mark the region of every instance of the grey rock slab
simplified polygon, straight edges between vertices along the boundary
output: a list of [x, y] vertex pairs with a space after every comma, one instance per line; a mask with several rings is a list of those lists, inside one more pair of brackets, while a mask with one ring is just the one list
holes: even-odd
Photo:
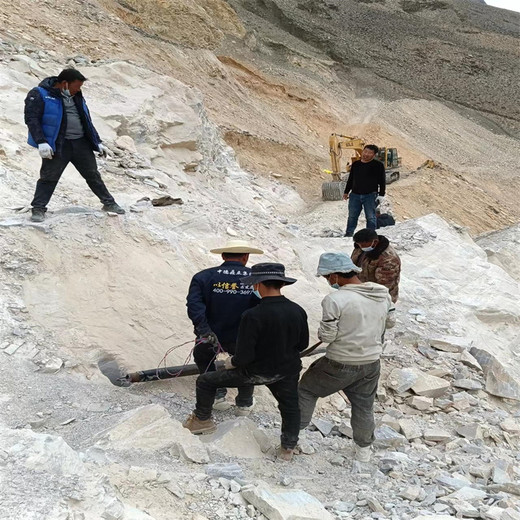
[[469, 349], [473, 342], [465, 338], [453, 336], [438, 336], [436, 337], [431, 337], [429, 340], [430, 346], [438, 350], [446, 352], [458, 353]]
[[312, 418], [312, 423], [324, 436], [328, 436], [331, 432], [335, 425], [333, 422], [324, 419], [316, 418]]
[[117, 424], [95, 436], [96, 443], [105, 448], [120, 450], [134, 449], [145, 451], [158, 451], [170, 448], [170, 453], [182, 456], [193, 462], [204, 463], [209, 461], [207, 450], [198, 437], [192, 434], [178, 421], [172, 418], [166, 409], [157, 404], [153, 404], [134, 409], [121, 415]]
[[468, 502], [463, 500], [458, 499], [451, 505], [456, 511], [458, 517], [469, 518], [480, 518], [480, 514], [479, 510], [474, 506]]
[[412, 407], [422, 411], [425, 411], [433, 407], [433, 398], [421, 396], [412, 396], [407, 400], [407, 404]]
[[484, 520], [502, 520], [502, 516], [505, 510], [502, 508], [495, 506], [494, 506], [484, 511], [481, 512], [481, 518]]
[[411, 440], [419, 438], [423, 435], [421, 427], [417, 423], [413, 418], [408, 419], [400, 419], [399, 422], [400, 428], [407, 440]]
[[375, 438], [374, 445], [377, 447], [397, 447], [408, 443], [405, 437], [386, 425], [383, 425], [375, 429]]
[[236, 479], [234, 478], [242, 479], [244, 478], [244, 474], [243, 470], [239, 464], [233, 463], [214, 463], [206, 466], [205, 470], [206, 474], [210, 476], [215, 478], [222, 477], [230, 479]]
[[520, 422], [517, 421], [512, 418], [507, 418], [507, 419], [500, 423], [500, 428], [504, 431], [508, 433], [516, 434], [520, 434]]
[[47, 360], [43, 366], [41, 367], [41, 371], [44, 373], [55, 373], [59, 371], [63, 365], [63, 360], [57, 357], [51, 357], [51, 358]]
[[417, 516], [414, 516], [413, 520], [457, 520], [457, 516], [445, 515], [421, 515]]
[[409, 486], [399, 493], [399, 496], [409, 501], [414, 501], [418, 499], [423, 491], [422, 487], [416, 486]]
[[184, 492], [177, 483], [173, 482], [167, 482], [164, 487], [171, 493], [178, 498], [182, 500], [186, 497]]
[[353, 438], [353, 431], [348, 421], [344, 421], [339, 425], [338, 430], [341, 434], [349, 438]]
[[388, 414], [385, 414], [380, 420], [380, 424], [388, 426], [396, 431], [399, 431], [400, 429], [399, 419], [398, 419], [392, 415]]
[[483, 433], [480, 424], [475, 423], [471, 424], [468, 424], [457, 427], [456, 430], [457, 434], [469, 440], [482, 439], [483, 437]]
[[411, 388], [414, 393], [418, 395], [432, 398], [441, 397], [451, 386], [449, 382], [441, 378], [431, 375], [423, 373], [420, 373], [418, 378]]
[[368, 507], [374, 512], [379, 513], [384, 513], [386, 512], [382, 505], [381, 506], [380, 502], [375, 498], [370, 497], [366, 499]]
[[402, 393], [410, 389], [418, 379], [419, 375], [417, 370], [412, 368], [402, 368], [404, 369], [395, 368], [389, 375], [387, 381], [387, 386], [393, 390], [397, 393]]
[[477, 360], [482, 367], [486, 379], [485, 384], [485, 390], [492, 395], [516, 400], [520, 400], [520, 384], [510, 375], [505, 367], [491, 354], [485, 350], [474, 347], [469, 351]]
[[212, 434], [201, 436], [201, 442], [216, 451], [224, 455], [233, 457], [254, 458], [262, 458], [264, 453], [272, 446], [266, 433], [262, 430], [250, 419], [246, 417], [239, 417], [239, 418], [228, 420], [219, 424], [216, 432]]
[[520, 513], [519, 511], [512, 508], [507, 508], [503, 513], [501, 519], [499, 520], [520, 520]]
[[455, 379], [452, 383], [453, 386], [458, 388], [462, 388], [468, 390], [480, 390], [483, 388], [482, 384], [478, 381], [471, 379]]
[[520, 496], [520, 483], [512, 482], [508, 482], [503, 484], [493, 484], [486, 486], [487, 490], [494, 493], [499, 492], [503, 492], [515, 495]]
[[456, 478], [449, 475], [442, 475], [436, 478], [437, 483], [444, 487], [455, 490], [458, 490], [471, 485], [471, 480], [464, 478], [459, 478], [461, 477]]
[[512, 465], [508, 461], [501, 459], [497, 459], [499, 460], [494, 461], [492, 469], [492, 477], [493, 483], [498, 484], [505, 484], [514, 481], [514, 474]]
[[16, 344], [14, 343], [10, 345], [2, 351], [9, 355], [13, 355], [23, 344], [23, 341], [22, 343]]
[[242, 497], [270, 520], [333, 520], [333, 517], [316, 498], [302, 490], [290, 490], [279, 492], [273, 492], [264, 485], [261, 484], [255, 487], [246, 488], [241, 491]]
[[487, 492], [469, 486], [465, 486], [450, 494], [445, 497], [447, 499], [456, 501], [460, 500], [466, 501], [472, 504], [484, 500], [487, 496]]
[[429, 441], [442, 442], [450, 441], [452, 438], [452, 434], [443, 429], [435, 427], [436, 428], [429, 428], [424, 431], [424, 439]]
[[475, 370], [482, 371], [482, 368], [480, 364], [477, 360], [471, 353], [466, 350], [464, 350], [464, 351], [460, 353], [458, 360], [465, 365]]

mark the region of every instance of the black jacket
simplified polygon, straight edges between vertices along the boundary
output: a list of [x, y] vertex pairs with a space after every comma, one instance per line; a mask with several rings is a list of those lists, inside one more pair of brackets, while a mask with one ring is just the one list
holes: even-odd
[[258, 304], [260, 300], [252, 293], [252, 286], [243, 284], [239, 279], [250, 274], [250, 269], [235, 261], [227, 261], [219, 266], [204, 270], [196, 274], [192, 279], [187, 298], [187, 305], [188, 315], [194, 326], [195, 335], [200, 336], [212, 331], [217, 335], [219, 341], [223, 344], [236, 342], [241, 317], [243, 312]]
[[309, 339], [309, 333], [306, 312], [298, 305], [282, 296], [261, 298], [260, 304], [244, 313], [240, 325], [235, 354], [232, 358], [232, 365], [243, 369], [250, 375], [263, 375], [268, 376], [297, 374], [302, 367], [299, 353], [308, 347]]
[[360, 160], [356, 161], [352, 164], [344, 193], [349, 195], [350, 191], [356, 194], [362, 194], [377, 193], [381, 196], [385, 196], [386, 186], [386, 180], [385, 169], [383, 163], [375, 159], [365, 163]]
[[[24, 120], [32, 137], [37, 144], [41, 144], [47, 142], [42, 129], [41, 122], [44, 111], [45, 104], [37, 87], [28, 92], [25, 101]], [[98, 145], [101, 141], [100, 137], [93, 125], [90, 116], [85, 110], [84, 98], [81, 91], [72, 96], [78, 111], [86, 137], [90, 142], [94, 151], [98, 151]], [[49, 77], [40, 82], [39, 87], [46, 89], [51, 96], [62, 99], [61, 91], [53, 86], [57, 81], [58, 77]], [[63, 144], [67, 122], [65, 108], [56, 142], [56, 152], [59, 156]]]

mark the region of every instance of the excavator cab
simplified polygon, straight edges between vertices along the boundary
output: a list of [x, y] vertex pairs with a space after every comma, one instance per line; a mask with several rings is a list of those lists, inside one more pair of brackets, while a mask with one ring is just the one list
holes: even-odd
[[400, 174], [398, 169], [401, 164], [401, 159], [398, 155], [397, 148], [391, 148], [381, 147], [376, 157], [378, 160], [382, 162], [385, 167], [386, 177], [386, 183], [389, 184], [396, 181], [400, 178]]
[[377, 155], [377, 159], [383, 163], [386, 169], [398, 168], [401, 163], [401, 159], [398, 155], [396, 148], [386, 148], [384, 147], [379, 149], [379, 151]]

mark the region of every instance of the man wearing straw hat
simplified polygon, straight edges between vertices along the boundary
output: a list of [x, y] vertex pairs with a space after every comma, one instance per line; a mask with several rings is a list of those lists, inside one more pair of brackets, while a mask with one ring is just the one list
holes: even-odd
[[[220, 254], [224, 261], [221, 265], [204, 270], [196, 274], [191, 282], [187, 299], [188, 315], [194, 326], [194, 330], [198, 340], [193, 352], [195, 362], [202, 373], [215, 371], [214, 361], [219, 351], [234, 354], [240, 320], [243, 312], [259, 303], [259, 299], [253, 293], [252, 286], [240, 280], [250, 274], [250, 268], [246, 267], [250, 254], [263, 254], [262, 250], [254, 247], [244, 240], [229, 240], [224, 247], [212, 249], [211, 253]], [[235, 402], [237, 406], [236, 415], [248, 415], [253, 407], [253, 385], [248, 385], [239, 388]], [[225, 410], [232, 405], [225, 400], [227, 388], [220, 388], [217, 392], [215, 409]]]
[[195, 434], [209, 433], [215, 430], [216, 426], [211, 417], [214, 400], [218, 387], [239, 387], [246, 385], [266, 385], [277, 400], [282, 419], [281, 432], [281, 447], [278, 454], [279, 458], [289, 461], [297, 444], [300, 424], [300, 412], [298, 404], [298, 381], [301, 368], [300, 352], [307, 348], [309, 337], [306, 313], [300, 306], [281, 295], [280, 289], [286, 285], [293, 284], [296, 280], [285, 276], [285, 268], [281, 263], [261, 263], [253, 266], [250, 276], [240, 279], [243, 283], [252, 285], [260, 298], [260, 304], [244, 312], [240, 325], [235, 354], [226, 359], [224, 370], [202, 374], [198, 377], [196, 387], [196, 408], [183, 425]]
[[330, 286], [338, 290], [326, 296], [322, 302], [323, 315], [317, 335], [321, 341], [328, 344], [325, 356], [312, 363], [302, 377], [299, 386], [299, 400], [301, 412], [301, 429], [305, 428], [310, 422], [318, 398], [328, 396], [336, 392], [342, 391], [350, 401], [352, 409], [351, 424], [355, 446], [355, 459], [361, 462], [369, 462], [375, 427], [373, 408], [380, 372], [380, 359], [382, 351], [382, 336], [386, 327], [393, 326], [394, 309], [388, 289], [381, 285], [371, 282], [362, 283], [358, 277], [361, 269], [353, 263], [350, 257], [343, 253], [323, 253], [319, 260], [317, 276], [323, 276]]

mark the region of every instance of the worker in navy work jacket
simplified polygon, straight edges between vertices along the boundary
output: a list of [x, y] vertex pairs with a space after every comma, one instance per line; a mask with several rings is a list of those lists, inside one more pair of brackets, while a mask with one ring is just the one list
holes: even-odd
[[[197, 342], [193, 352], [195, 362], [201, 374], [215, 371], [215, 358], [220, 350], [234, 355], [240, 321], [243, 312], [257, 305], [260, 301], [253, 293], [252, 286], [239, 280], [250, 274], [250, 269], [246, 266], [250, 254], [263, 254], [263, 250], [253, 247], [244, 240], [229, 240], [224, 247], [210, 250], [215, 254], [221, 254], [224, 261], [221, 265], [201, 271], [192, 278], [187, 299], [187, 307], [188, 315], [194, 326]], [[248, 415], [253, 407], [253, 385], [248, 385], [239, 388], [235, 402], [237, 415]], [[214, 409], [225, 410], [232, 406], [225, 400], [227, 388], [218, 388]]]
[[85, 180], [92, 191], [100, 200], [103, 205], [103, 210], [124, 215], [124, 210], [117, 204], [105, 185], [98, 171], [94, 151], [106, 157], [107, 152], [92, 122], [81, 88], [86, 79], [77, 69], [65, 69], [58, 76], [48, 77], [29, 92], [25, 100], [25, 122], [29, 129], [28, 144], [38, 149], [42, 162], [39, 178], [32, 203], [32, 220], [39, 223], [44, 220], [47, 207], [62, 174], [68, 164], [72, 163]]

